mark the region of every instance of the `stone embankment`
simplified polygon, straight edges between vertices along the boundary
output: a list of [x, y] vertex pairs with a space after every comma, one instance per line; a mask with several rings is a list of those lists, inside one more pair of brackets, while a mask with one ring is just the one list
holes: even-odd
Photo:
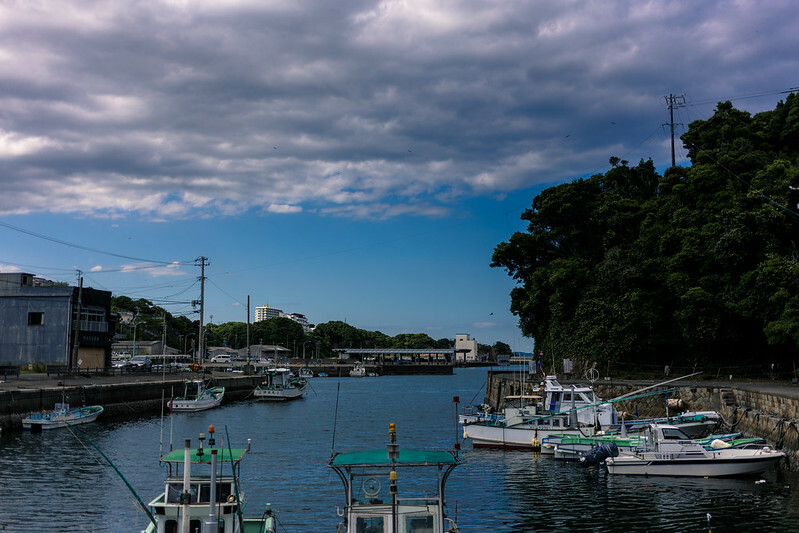
[[[786, 451], [790, 470], [799, 471], [799, 386], [774, 382], [736, 382], [732, 381], [700, 382], [679, 381], [649, 389], [634, 397], [616, 403], [617, 410], [629, 418], [640, 417], [661, 417], [666, 415], [666, 398], [680, 403], [680, 410], [670, 409], [669, 414], [687, 410], [697, 411], [712, 410], [721, 413], [725, 429], [746, 435], [764, 438], [775, 447]], [[517, 373], [490, 371], [487, 379], [485, 403], [495, 409], [501, 406], [502, 398], [513, 395], [536, 394], [540, 379], [526, 377], [523, 381]], [[595, 383], [594, 388], [598, 396], [604, 399], [612, 399], [655, 385], [656, 381], [619, 381], [603, 380]], [[564, 386], [577, 382], [560, 380]]]

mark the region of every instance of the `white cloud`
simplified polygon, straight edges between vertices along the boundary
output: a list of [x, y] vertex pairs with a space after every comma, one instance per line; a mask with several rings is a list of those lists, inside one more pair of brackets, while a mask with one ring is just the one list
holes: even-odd
[[[667, 119], [663, 96], [674, 91], [704, 101], [794, 87], [799, 58], [784, 51], [799, 48], [799, 12], [790, 3], [589, 2], [585, 1], [537, 3], [408, 0], [376, 2], [345, 0], [330, 5], [304, 1], [271, 1], [110, 3], [88, 9], [79, 1], [58, 2], [0, 5], [0, 166], [0, 214], [52, 211], [112, 218], [131, 213], [157, 220], [237, 215], [250, 209], [279, 215], [307, 211], [349, 217], [444, 216], [457, 210], [457, 202], [474, 195], [495, 197], [517, 190], [605, 170], [612, 154], [633, 162], [647, 157], [665, 161], [668, 150], [661, 124]], [[772, 108], [778, 96], [743, 103], [752, 111]], [[686, 122], [712, 112], [711, 106], [693, 109]]]

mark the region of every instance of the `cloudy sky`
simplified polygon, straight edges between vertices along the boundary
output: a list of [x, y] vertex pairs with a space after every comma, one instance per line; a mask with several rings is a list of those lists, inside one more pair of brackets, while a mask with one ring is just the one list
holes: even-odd
[[[325, 2], [297, 0], [76, 2], [0, 1], [0, 271], [24, 271], [75, 283], [78, 268], [89, 286], [154, 301], [175, 313], [198, 317], [187, 302], [199, 298], [197, 256], [209, 257], [206, 322], [246, 321], [246, 300], [308, 315], [310, 322], [337, 320], [385, 333], [424, 332], [437, 339], [467, 332], [486, 345], [499, 340], [528, 351], [533, 342], [520, 336], [508, 307], [512, 281], [502, 270], [489, 268], [493, 248], [521, 228], [519, 215], [541, 188], [607, 170], [610, 155], [634, 162], [651, 157], [661, 169], [670, 163], [666, 94], [685, 95], [686, 105], [675, 112], [678, 134], [693, 120], [708, 118], [721, 99], [753, 113], [771, 108], [799, 83], [799, 10], [791, 1], [535, 1], [341, 0]], [[685, 164], [685, 151], [678, 145], [677, 162]]]

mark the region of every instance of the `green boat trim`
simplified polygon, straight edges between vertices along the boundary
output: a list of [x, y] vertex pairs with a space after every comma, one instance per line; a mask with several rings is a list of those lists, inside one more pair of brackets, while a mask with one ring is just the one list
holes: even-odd
[[[226, 449], [217, 448], [217, 462], [230, 462], [239, 463], [247, 452], [248, 448]], [[193, 447], [190, 451], [190, 462], [194, 464], [211, 464], [211, 448], [202, 448], [203, 453], [201, 457], [199, 454], [199, 449]], [[168, 463], [184, 463], [185, 457], [185, 450], [174, 450], [161, 457], [161, 462]]]
[[456, 465], [461, 462], [452, 452], [444, 451], [432, 451], [400, 448], [398, 458], [394, 461], [388, 458], [388, 451], [385, 448], [347, 453], [339, 453], [333, 456], [329, 464], [330, 467], [352, 467], [395, 466], [429, 466]]

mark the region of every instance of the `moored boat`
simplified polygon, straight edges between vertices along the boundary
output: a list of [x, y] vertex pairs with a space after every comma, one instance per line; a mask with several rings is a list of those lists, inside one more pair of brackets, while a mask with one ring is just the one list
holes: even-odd
[[298, 374], [299, 377], [305, 379], [309, 379], [314, 377], [314, 373], [310, 368], [306, 367], [303, 367], [299, 369]]
[[350, 377], [362, 377], [366, 376], [366, 369], [362, 362], [357, 362], [353, 368], [349, 372]]
[[[337, 529], [337, 533], [380, 533], [384, 532], [405, 533], [455, 533], [459, 531], [455, 521], [447, 516], [444, 495], [445, 485], [452, 471], [460, 462], [456, 453], [447, 451], [431, 451], [400, 448], [396, 441], [396, 429], [393, 423], [389, 425], [389, 442], [386, 448], [359, 452], [333, 454], [328, 466], [334, 470], [343, 482], [346, 496], [342, 522]], [[403, 488], [412, 486], [418, 493], [400, 496], [398, 479], [404, 479], [407, 472], [409, 479], [408, 483], [402, 483]]]
[[56, 403], [54, 409], [49, 411], [45, 410], [38, 412], [31, 412], [28, 417], [22, 420], [23, 428], [34, 432], [90, 423], [95, 421], [104, 410], [103, 406], [87, 406], [73, 409], [66, 403]]
[[167, 472], [164, 491], [149, 503], [151, 523], [143, 533], [171, 533], [179, 531], [226, 533], [274, 533], [276, 529], [276, 519], [269, 503], [261, 516], [246, 517], [242, 514], [247, 505], [240, 486], [241, 462], [250, 448], [249, 440], [246, 448], [215, 447], [214, 427], [210, 425], [208, 447], [204, 449], [205, 434], [200, 434], [198, 448], [191, 448], [191, 440], [187, 438], [184, 450], [174, 450], [161, 457], [160, 461]]
[[289, 368], [281, 367], [269, 369], [265, 375], [267, 379], [255, 388], [253, 392], [254, 397], [261, 400], [284, 401], [302, 398], [305, 392], [307, 384], [307, 380], [301, 377], [293, 377]]
[[184, 395], [170, 399], [168, 405], [172, 411], [189, 412], [207, 410], [219, 406], [223, 399], [225, 391], [225, 387], [207, 387], [205, 381], [199, 378], [189, 379], [184, 382]]
[[752, 448], [727, 447], [719, 449], [709, 449], [691, 439], [676, 426], [664, 424], [652, 424], [647, 433], [647, 444], [643, 449], [632, 452], [620, 453], [615, 457], [606, 457], [605, 462], [609, 474], [616, 475], [671, 476], [706, 477], [735, 477], [761, 474], [785, 457], [784, 453], [763, 445]]

